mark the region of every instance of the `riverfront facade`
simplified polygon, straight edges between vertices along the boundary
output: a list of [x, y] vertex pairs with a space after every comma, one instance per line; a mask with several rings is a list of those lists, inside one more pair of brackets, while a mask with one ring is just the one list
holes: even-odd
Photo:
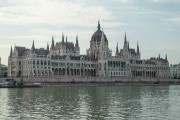
[[84, 76], [93, 77], [132, 77], [155, 78], [170, 78], [170, 70], [167, 55], [164, 59], [159, 56], [157, 58], [153, 57], [149, 59], [145, 60], [141, 60], [141, 54], [140, 49], [138, 43], [136, 49], [131, 48], [127, 39], [126, 32], [124, 39], [124, 44], [122, 49], [119, 49], [117, 42], [116, 52], [115, 55], [112, 55], [112, 51], [109, 48], [108, 38], [105, 34], [101, 29], [100, 23], [98, 22], [97, 29], [92, 36], [90, 42], [90, 46], [87, 50], [87, 55], [80, 55], [80, 48], [78, 39], [77, 35], [75, 45], [73, 42], [69, 42], [66, 37], [62, 33], [62, 40], [55, 43], [54, 37], [52, 37], [52, 42], [50, 46], [48, 43], [46, 49], [42, 48], [36, 49], [34, 40], [31, 48], [27, 48], [18, 46], [15, 46], [13, 50], [11, 46], [10, 54], [8, 60], [8, 76], [11, 77], [62, 77], [72, 77], [70, 76], [79, 77], [86, 77]]
[[170, 66], [171, 78], [180, 79], [180, 62], [179, 64], [175, 64]]
[[8, 66], [1, 64], [1, 57], [0, 60], [0, 77], [7, 77], [7, 67]]

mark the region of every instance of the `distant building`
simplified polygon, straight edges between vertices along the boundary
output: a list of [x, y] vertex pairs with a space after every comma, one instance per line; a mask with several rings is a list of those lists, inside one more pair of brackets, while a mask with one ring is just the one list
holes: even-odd
[[7, 67], [8, 66], [1, 64], [1, 57], [0, 60], [0, 77], [7, 77]]
[[170, 69], [171, 77], [171, 78], [180, 79], [180, 63], [178, 64], [171, 65]]
[[23, 47], [15, 46], [13, 51], [11, 46], [10, 54], [8, 60], [8, 76], [13, 77], [57, 77], [64, 76], [68, 77], [69, 76], [82, 77], [86, 76], [93, 77], [128, 77], [161, 78], [169, 78], [170, 76], [169, 61], [168, 63], [167, 55], [164, 60], [160, 56], [157, 58], [151, 58], [148, 60], [141, 60], [141, 55], [138, 43], [137, 45], [137, 49], [130, 48], [128, 39], [125, 32], [124, 43], [123, 48], [119, 50], [117, 43], [116, 52], [113, 57], [112, 52], [109, 48], [108, 44], [109, 46], [108, 40], [105, 34], [101, 29], [100, 23], [98, 21], [98, 25], [97, 29], [92, 36], [90, 42], [90, 47], [87, 51], [87, 55], [80, 55], [80, 48], [77, 35], [76, 39], [75, 46], [73, 42], [69, 42], [66, 36], [66, 40], [63, 33], [62, 36], [62, 40], [54, 44], [54, 36], [52, 39], [51, 48], [48, 43], [46, 49], [42, 48], [38, 49], [35, 46], [34, 40], [31, 49]]

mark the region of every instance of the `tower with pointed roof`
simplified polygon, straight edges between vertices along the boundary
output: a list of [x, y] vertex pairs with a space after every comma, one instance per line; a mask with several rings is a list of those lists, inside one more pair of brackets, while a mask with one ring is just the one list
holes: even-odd
[[166, 53], [165, 60], [168, 61], [167, 55]]
[[79, 44], [78, 40], [78, 36], [77, 34], [76, 39], [75, 48], [79, 49]]
[[100, 48], [101, 50], [100, 45], [102, 48], [101, 44], [102, 36], [103, 34], [103, 41], [104, 39], [103, 44], [105, 46], [103, 46], [106, 50], [106, 56], [111, 56], [111, 52], [109, 48], [108, 47], [108, 40], [104, 32], [104, 31], [101, 30], [101, 28], [100, 21], [98, 21], [97, 29], [92, 36], [90, 42], [90, 47], [87, 51], [87, 55], [93, 58], [98, 59], [99, 56], [100, 58]]
[[115, 56], [118, 56], [119, 54], [118, 43], [117, 41], [116, 52]]
[[49, 53], [49, 43], [47, 43], [47, 50]]
[[81, 54], [80, 53], [80, 50], [78, 38], [78, 34], [76, 37], [75, 50], [77, 55]]
[[51, 47], [51, 52], [54, 48], [54, 36], [52, 36], [52, 40]]
[[[139, 44], [137, 42], [137, 50], [136, 50], [132, 48], [130, 48], [129, 41], [127, 39], [127, 35], [125, 30], [124, 42], [123, 49], [120, 50], [119, 56], [123, 57], [124, 58], [136, 60], [140, 60], [141, 56], [139, 48]], [[116, 53], [115, 54], [116, 56]]]
[[123, 49], [123, 55], [124, 57], [128, 57], [129, 55], [129, 42], [127, 42], [126, 31], [125, 32], [124, 42]]
[[34, 53], [35, 52], [35, 48], [34, 39], [33, 41], [31, 49], [31, 52]]
[[9, 58], [13, 57], [12, 56], [12, 45], [11, 48]]
[[139, 45], [137, 41], [137, 55], [140, 55]]
[[62, 32], [62, 42], [64, 45], [64, 34]]
[[101, 30], [100, 20], [98, 20], [97, 30]]
[[126, 31], [125, 31], [124, 44], [123, 48], [125, 52], [128, 52], [128, 44], [126, 35]]

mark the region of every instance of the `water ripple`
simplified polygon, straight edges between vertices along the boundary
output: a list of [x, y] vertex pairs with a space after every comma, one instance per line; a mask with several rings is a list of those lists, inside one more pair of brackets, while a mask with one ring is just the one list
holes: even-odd
[[99, 84], [85, 85], [76, 85], [74, 84], [70, 85], [66, 85], [52, 86], [48, 86], [38, 89], [0, 89], [0, 119], [4, 119], [9, 120], [13, 119], [16, 120], [39, 120], [43, 119], [46, 120], [53, 119], [60, 120], [58, 119], [79, 120], [79, 119], [86, 120], [117, 120], [121, 119], [124, 120], [144, 120], [148, 119], [167, 120], [171, 119], [174, 120], [178, 120], [180, 111], [180, 86], [160, 86], [156, 85], [154, 86], [150, 86], [132, 85], [134, 86], [126, 85], [104, 85]]

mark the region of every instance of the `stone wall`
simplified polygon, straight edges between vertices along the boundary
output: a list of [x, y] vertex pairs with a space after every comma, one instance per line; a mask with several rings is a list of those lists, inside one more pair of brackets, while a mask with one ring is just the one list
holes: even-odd
[[[162, 82], [180, 82], [180, 80], [176, 79], [168, 79], [164, 78], [163, 80], [163, 78], [159, 79], [155, 78], [139, 78], [123, 77], [104, 77], [106, 78], [100, 77], [60, 77], [44, 78], [38, 78], [32, 77], [34, 78], [23, 78], [24, 83], [25, 82], [36, 83], [60, 83], [71, 82], [75, 82], [79, 83], [81, 82], [85, 83], [92, 82], [103, 82], [101, 83], [108, 82], [120, 82], [137, 83], [141, 82], [145, 83], [148, 82], [146, 83]], [[17, 81], [21, 81], [21, 78], [13, 78]], [[2, 81], [6, 78], [0, 78], [0, 82], [4, 82]]]

